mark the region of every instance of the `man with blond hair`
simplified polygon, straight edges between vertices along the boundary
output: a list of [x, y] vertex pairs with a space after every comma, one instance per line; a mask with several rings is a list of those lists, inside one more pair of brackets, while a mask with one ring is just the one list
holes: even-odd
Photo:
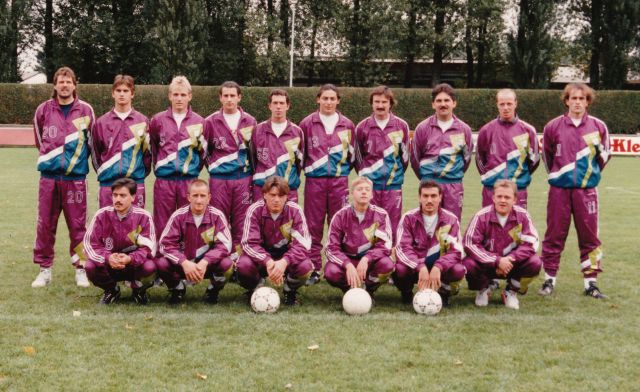
[[190, 103], [192, 96], [192, 87], [185, 76], [175, 76], [170, 84], [168, 96], [171, 106], [165, 111], [156, 114], [151, 121], [149, 130], [154, 172], [156, 177], [153, 194], [154, 198], [153, 216], [156, 227], [156, 232], [161, 233], [171, 215], [174, 211], [188, 203], [187, 195], [190, 182], [197, 178], [204, 163], [206, 151], [206, 147], [203, 135], [203, 129], [204, 119], [192, 110]]

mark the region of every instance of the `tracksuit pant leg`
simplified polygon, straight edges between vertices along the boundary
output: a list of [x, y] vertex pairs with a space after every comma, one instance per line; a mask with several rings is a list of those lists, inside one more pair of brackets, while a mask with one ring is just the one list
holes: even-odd
[[392, 228], [393, 238], [393, 242], [395, 245], [397, 228], [402, 214], [402, 189], [398, 190], [373, 190], [373, 196], [371, 203], [384, 209], [388, 213]]
[[229, 222], [233, 245], [232, 252], [237, 252], [238, 250], [242, 235], [244, 220], [248, 209], [252, 202], [252, 192], [251, 177], [248, 176], [244, 178], [227, 180], [211, 178], [209, 183], [211, 195], [211, 199], [210, 204], [222, 212]]
[[153, 213], [153, 218], [158, 236], [162, 233], [171, 215], [178, 209], [189, 203], [187, 198], [188, 194], [188, 188], [192, 180], [168, 180], [157, 178], [154, 184], [154, 191], [153, 196], [154, 200]]
[[115, 288], [118, 281], [131, 281], [133, 286], [136, 282], [152, 276], [156, 271], [156, 265], [152, 259], [148, 259], [143, 264], [136, 266], [128, 265], [123, 269], [119, 270], [111, 268], [107, 262], [101, 263], [90, 261], [87, 262], [85, 267], [88, 279], [96, 286], [106, 290], [111, 290]]

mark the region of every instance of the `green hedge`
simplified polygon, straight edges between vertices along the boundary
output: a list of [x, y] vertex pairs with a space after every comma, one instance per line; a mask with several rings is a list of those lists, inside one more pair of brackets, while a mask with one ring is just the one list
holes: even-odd
[[[640, 92], [632, 91], [599, 91], [591, 113], [607, 123], [611, 133], [636, 133], [640, 128]], [[49, 97], [52, 90], [51, 85], [32, 85], [0, 84], [0, 94], [3, 98], [0, 107], [0, 124], [30, 124], [37, 105]], [[532, 124], [540, 131], [546, 122], [563, 112], [564, 108], [559, 98], [560, 90], [518, 90], [520, 118]], [[460, 89], [456, 114], [475, 130], [497, 115], [494, 98], [496, 90], [482, 89]], [[412, 128], [432, 113], [429, 89], [407, 89], [395, 88], [394, 92], [398, 102], [393, 112], [407, 120]], [[135, 108], [149, 116], [168, 107], [166, 86], [141, 85], [136, 88]], [[370, 114], [367, 88], [342, 88], [341, 111], [356, 123]], [[243, 88], [242, 107], [261, 121], [268, 118], [267, 97], [270, 87]], [[80, 85], [78, 91], [82, 99], [92, 104], [97, 116], [112, 108], [112, 101], [109, 85]], [[290, 118], [297, 122], [316, 108], [315, 99], [317, 88], [295, 88], [290, 92], [292, 103]], [[217, 88], [196, 86], [194, 90], [193, 106], [195, 111], [205, 116], [218, 109]]]

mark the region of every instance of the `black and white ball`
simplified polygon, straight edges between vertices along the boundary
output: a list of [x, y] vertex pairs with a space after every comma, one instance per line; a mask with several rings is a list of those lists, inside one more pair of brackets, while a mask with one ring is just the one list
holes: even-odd
[[413, 299], [413, 308], [418, 314], [422, 314], [432, 316], [437, 315], [440, 311], [442, 307], [442, 300], [439, 294], [435, 291], [431, 289], [426, 289], [417, 292]]
[[259, 288], [254, 291], [251, 297], [251, 306], [253, 310], [257, 313], [273, 313], [277, 311], [280, 305], [280, 299], [279, 295], [277, 291], [270, 287], [263, 286]]

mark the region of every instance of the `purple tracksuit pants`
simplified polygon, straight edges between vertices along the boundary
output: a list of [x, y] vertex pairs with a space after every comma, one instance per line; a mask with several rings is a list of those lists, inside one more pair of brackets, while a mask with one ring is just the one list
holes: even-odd
[[133, 289], [141, 287], [139, 282], [144, 279], [150, 281], [156, 271], [156, 266], [153, 260], [148, 259], [141, 265], [135, 267], [130, 264], [119, 270], [111, 268], [107, 262], [103, 263], [99, 263], [91, 261], [87, 261], [85, 268], [88, 279], [96, 286], [106, 290], [111, 290], [115, 288], [118, 281], [130, 281]]
[[162, 233], [170, 217], [177, 209], [189, 203], [187, 198], [188, 194], [188, 187], [193, 180], [167, 180], [156, 177], [153, 193], [153, 218], [157, 234]]
[[322, 263], [321, 252], [325, 218], [329, 224], [335, 213], [343, 207], [348, 204], [349, 193], [348, 184], [348, 177], [343, 176], [339, 177], [306, 177], [304, 193], [304, 213], [311, 237], [312, 243], [309, 256], [314, 265], [314, 270], [319, 271], [322, 269]]
[[[231, 275], [232, 271], [233, 263], [230, 257], [226, 257], [221, 259], [210, 261], [204, 276], [206, 279], [210, 279], [212, 285], [220, 289], [225, 285]], [[185, 276], [183, 268], [179, 265], [174, 264], [163, 257], [157, 257], [155, 262], [159, 276], [165, 283], [169, 289], [175, 288]]]
[[239, 179], [221, 179], [211, 178], [209, 183], [211, 195], [210, 205], [216, 208], [222, 212], [224, 216], [228, 219], [232, 236], [233, 252], [237, 252], [241, 240], [246, 213], [252, 202], [252, 181], [250, 176]]
[[371, 203], [385, 210], [389, 216], [392, 228], [393, 238], [393, 242], [395, 245], [397, 227], [401, 218], [402, 210], [402, 189], [398, 190], [373, 190], [373, 196]]
[[87, 192], [86, 180], [69, 180], [53, 179], [41, 177], [39, 183], [38, 206], [38, 212], [35, 243], [33, 251], [34, 255], [34, 262], [44, 268], [49, 268], [53, 265], [55, 241], [59, 215], [63, 212], [69, 232], [70, 243], [69, 250], [72, 264], [77, 268], [82, 268], [83, 262], [86, 258], [83, 247], [83, 238], [86, 232]]
[[[388, 257], [383, 257], [377, 260], [369, 261], [365, 282], [365, 286], [368, 291], [373, 292], [383, 283], [387, 281], [394, 268], [394, 262]], [[346, 265], [342, 265], [342, 266], [332, 262], [327, 262], [325, 265], [324, 274], [325, 278], [330, 285], [340, 288], [345, 293], [350, 287], [347, 282], [346, 273]], [[359, 263], [360, 259], [352, 258], [351, 261], [356, 268]]]
[[[237, 261], [238, 283], [244, 288], [250, 291], [254, 290], [263, 278], [267, 277], [267, 272], [266, 267], [254, 262], [249, 256], [242, 254]], [[313, 265], [310, 259], [305, 259], [298, 262], [290, 262], [285, 271], [285, 283], [291, 290], [295, 290], [305, 284], [313, 269]], [[274, 261], [279, 257], [273, 257]]]
[[[99, 191], [98, 200], [99, 204], [99, 208], [102, 208], [113, 205], [112, 196], [112, 191], [110, 186], [100, 186]], [[146, 197], [145, 196], [145, 187], [144, 183], [137, 183], [137, 188], [135, 198], [133, 204], [138, 207], [144, 209]]]
[[[260, 200], [263, 198], [262, 193], [262, 187], [257, 185], [253, 185], [253, 202]], [[288, 201], [292, 201], [296, 203], [298, 203], [298, 194], [297, 189], [290, 189], [290, 191], [288, 195]]]
[[[538, 275], [543, 263], [537, 255], [533, 255], [529, 259], [516, 262], [507, 277], [508, 285], [522, 294], [526, 293], [529, 283]], [[493, 279], [498, 278], [496, 274], [496, 267], [492, 264], [482, 263], [477, 261], [471, 257], [467, 257], [462, 260], [467, 271], [466, 276], [468, 284], [469, 290], [482, 290], [487, 288]]]
[[595, 278], [601, 270], [601, 262], [602, 254], [601, 243], [598, 237], [599, 230], [598, 219], [599, 209], [597, 188], [562, 188], [550, 186], [548, 197], [547, 212], [547, 228], [542, 246], [541, 257], [545, 271], [549, 276], [556, 277], [559, 267], [560, 259], [570, 227], [572, 213], [574, 218], [574, 223], [577, 234], [580, 253], [580, 265], [584, 278]]
[[442, 198], [440, 206], [441, 207], [453, 213], [458, 219], [461, 223], [462, 210], [463, 206], [464, 189], [462, 181], [459, 183], [447, 183], [449, 184], [441, 183], [439, 184], [442, 190]]
[[[397, 262], [395, 266], [395, 270], [393, 274], [393, 282], [400, 291], [412, 291], [413, 287], [418, 281], [419, 271], [411, 268], [402, 263]], [[445, 270], [441, 271], [441, 283], [448, 285], [459, 282], [465, 277], [465, 269], [463, 264], [458, 263]]]
[[[482, 208], [489, 206], [493, 204], [493, 189], [485, 187], [483, 187], [482, 192]], [[526, 209], [527, 207], [527, 198], [528, 196], [527, 189], [521, 189], [523, 190], [518, 190], [516, 198], [516, 205]]]

